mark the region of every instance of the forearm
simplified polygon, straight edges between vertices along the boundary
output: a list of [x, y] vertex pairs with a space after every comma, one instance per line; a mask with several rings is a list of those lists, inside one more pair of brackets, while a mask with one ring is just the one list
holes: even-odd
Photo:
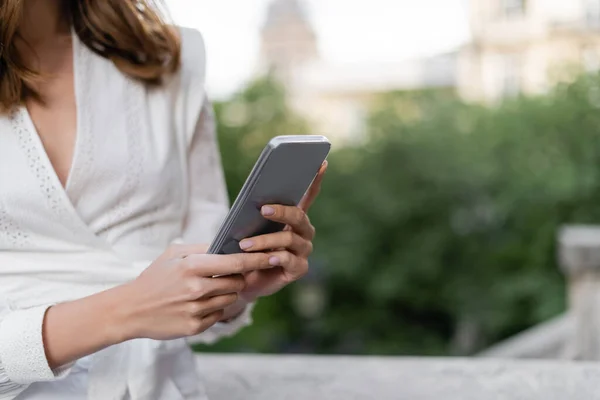
[[55, 369], [81, 358], [123, 341], [127, 339], [126, 322], [121, 311], [127, 296], [122, 287], [118, 287], [82, 299], [56, 305], [48, 309], [45, 316], [43, 327], [43, 338], [46, 355], [50, 368]]
[[[138, 311], [134, 303], [129, 306], [132, 292], [132, 285], [128, 284], [75, 301], [59, 304], [50, 308], [46, 314], [43, 326], [43, 337], [46, 356], [51, 369], [55, 369], [110, 346], [139, 336], [135, 321]], [[249, 305], [248, 301], [241, 299], [225, 309], [221, 322], [227, 322], [241, 315]]]

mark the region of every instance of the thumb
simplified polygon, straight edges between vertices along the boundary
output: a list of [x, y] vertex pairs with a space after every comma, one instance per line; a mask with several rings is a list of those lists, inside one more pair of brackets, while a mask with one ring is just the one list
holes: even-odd
[[298, 206], [305, 212], [307, 212], [317, 197], [320, 192], [323, 179], [328, 167], [328, 161], [324, 161], [315, 179]]

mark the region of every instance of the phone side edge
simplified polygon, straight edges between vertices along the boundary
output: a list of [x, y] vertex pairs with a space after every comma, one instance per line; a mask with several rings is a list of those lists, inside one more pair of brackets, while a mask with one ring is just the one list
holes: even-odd
[[222, 222], [215, 236], [208, 249], [208, 254], [216, 254], [222, 246], [225, 239], [233, 222], [237, 216], [241, 208], [256, 182], [259, 175], [273, 149], [271, 146], [267, 145], [262, 151], [237, 196], [228, 213]]

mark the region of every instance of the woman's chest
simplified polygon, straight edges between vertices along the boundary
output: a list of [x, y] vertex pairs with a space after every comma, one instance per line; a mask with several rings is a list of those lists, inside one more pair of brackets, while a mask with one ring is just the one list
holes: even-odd
[[0, 118], [0, 248], [29, 247], [40, 237], [48, 238], [48, 246], [57, 246], [57, 241], [63, 241], [87, 244], [100, 241], [111, 244], [124, 241], [136, 245], [151, 244], [168, 240], [174, 230], [160, 224], [172, 224], [181, 218], [186, 189], [185, 153], [178, 137], [176, 124], [169, 116], [169, 103], [160, 97], [149, 94], [144, 86], [122, 78], [106, 80], [101, 91], [91, 81], [80, 84], [76, 131], [68, 180], [62, 182], [48, 151], [29, 114], [25, 109], [18, 110], [9, 116]]

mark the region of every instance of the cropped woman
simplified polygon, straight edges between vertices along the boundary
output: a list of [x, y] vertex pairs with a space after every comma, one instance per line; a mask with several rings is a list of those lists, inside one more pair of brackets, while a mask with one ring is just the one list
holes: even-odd
[[319, 178], [301, 207], [264, 206], [263, 216], [289, 225], [288, 231], [247, 240], [246, 254], [226, 256], [205, 255], [205, 250], [228, 208], [211, 107], [205, 92], [205, 55], [202, 37], [196, 31], [172, 28], [162, 20], [157, 6], [148, 1], [118, 0], [4, 0], [0, 6], [0, 399], [178, 400], [206, 398], [188, 345], [190, 340], [208, 343], [234, 333], [250, 322], [251, 305], [257, 298], [273, 294], [306, 273], [314, 230], [304, 212], [318, 190]]

